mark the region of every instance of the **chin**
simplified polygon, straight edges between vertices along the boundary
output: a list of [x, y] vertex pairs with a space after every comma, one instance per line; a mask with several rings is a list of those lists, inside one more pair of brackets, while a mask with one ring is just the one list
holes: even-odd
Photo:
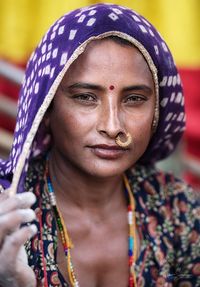
[[115, 164], [106, 164], [102, 165], [94, 166], [90, 169], [89, 168], [87, 172], [90, 176], [94, 177], [101, 178], [108, 178], [113, 177], [120, 176], [125, 173], [125, 171], [131, 167], [131, 165], [124, 165], [117, 163], [113, 163]]

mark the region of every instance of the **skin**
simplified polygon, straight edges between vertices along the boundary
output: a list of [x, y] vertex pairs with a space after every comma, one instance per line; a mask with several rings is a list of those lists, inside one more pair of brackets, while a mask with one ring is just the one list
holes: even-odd
[[[54, 136], [54, 152], [56, 159], [60, 158], [69, 172], [76, 172], [84, 174], [83, 177], [90, 180], [92, 175], [95, 179], [114, 177], [119, 176], [137, 161], [144, 152], [150, 140], [155, 103], [154, 86], [151, 73], [142, 55], [136, 48], [127, 46], [122, 46], [112, 41], [98, 41], [90, 44], [86, 50], [70, 68], [63, 80], [54, 100], [53, 109], [50, 117], [51, 125], [51, 130]], [[129, 132], [133, 138], [133, 142], [129, 149], [123, 152], [121, 156], [113, 160], [104, 159], [96, 155], [91, 147], [97, 144], [115, 145], [115, 138], [119, 132]], [[87, 84], [95, 88], [82, 88], [82, 86]], [[108, 88], [112, 85], [116, 88], [112, 91]]]
[[[72, 250], [72, 259], [76, 274], [81, 286], [86, 287], [95, 287], [127, 286], [129, 272], [127, 251], [128, 243], [127, 207], [123, 189], [122, 174], [136, 162], [144, 152], [151, 137], [155, 103], [155, 95], [153, 79], [148, 66], [140, 52], [133, 47], [118, 44], [111, 40], [102, 40], [90, 43], [84, 53], [73, 63], [63, 79], [54, 99], [53, 105], [47, 120], [50, 126], [54, 142], [50, 158], [50, 172], [59, 207], [62, 213], [72, 241], [75, 246]], [[129, 132], [133, 139], [132, 144], [125, 150], [116, 151], [115, 138], [119, 132]], [[66, 273], [66, 262], [60, 242], [58, 252], [59, 267], [64, 277], [68, 280]], [[110, 149], [96, 146], [103, 145], [115, 146]]]
[[6, 193], [0, 195], [0, 263], [0, 287], [23, 287], [21, 286], [29, 287], [35, 287], [36, 283], [35, 276], [32, 270], [27, 264], [27, 257], [23, 245], [26, 241], [34, 235], [37, 231], [36, 227], [32, 225], [25, 227], [19, 229], [19, 225], [23, 223], [29, 222], [35, 219], [35, 214], [31, 208], [30, 210], [31, 205], [35, 202], [35, 195], [29, 192], [23, 194], [17, 195], [11, 197]]
[[[74, 246], [71, 253], [75, 271], [81, 287], [98, 287], [127, 286], [129, 273], [127, 252], [128, 248], [128, 241], [127, 206], [124, 194], [122, 175], [126, 170], [136, 163], [147, 147], [151, 136], [155, 102], [155, 92], [151, 73], [143, 57], [136, 48], [124, 45], [120, 45], [110, 40], [102, 40], [90, 43], [85, 51], [71, 66], [64, 78], [55, 96], [52, 107], [44, 119], [51, 130], [53, 142], [49, 160], [49, 168], [58, 204]], [[22, 249], [23, 243], [37, 231], [30, 227], [18, 228], [21, 223], [32, 221], [35, 216], [29, 207], [34, 203], [35, 199], [30, 200], [30, 194], [17, 195], [13, 197], [3, 194], [0, 199], [0, 287], [11, 287], [10, 278], [14, 287], [29, 287], [42, 286], [41, 282], [36, 283], [33, 272], [26, 262], [27, 259]], [[119, 132], [129, 132], [133, 140], [128, 149], [118, 149], [114, 140]], [[66, 262], [60, 240], [58, 240], [57, 260], [59, 268], [67, 281]]]

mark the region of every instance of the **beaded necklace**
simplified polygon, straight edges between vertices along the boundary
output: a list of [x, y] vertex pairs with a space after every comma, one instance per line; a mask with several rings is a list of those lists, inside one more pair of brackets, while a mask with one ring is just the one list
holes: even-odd
[[[50, 201], [60, 235], [64, 251], [67, 262], [67, 269], [71, 286], [74, 287], [80, 287], [80, 286], [75, 274], [74, 269], [71, 258], [71, 253], [70, 251], [73, 246], [68, 234], [68, 232], [61, 213], [58, 207], [57, 207], [55, 194], [53, 188], [48, 170], [48, 166], [46, 169], [46, 180]], [[127, 208], [129, 229], [128, 244], [129, 268], [129, 287], [136, 287], [136, 278], [134, 268], [135, 263], [136, 259], [136, 240], [135, 242], [136, 234], [136, 227], [135, 208], [135, 204], [133, 196], [127, 177], [124, 175], [125, 194], [128, 200], [128, 204]]]

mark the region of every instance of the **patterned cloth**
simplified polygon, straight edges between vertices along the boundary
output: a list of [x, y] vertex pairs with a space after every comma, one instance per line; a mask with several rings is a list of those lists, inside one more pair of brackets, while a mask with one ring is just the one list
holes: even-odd
[[137, 208], [137, 222], [141, 235], [141, 252], [136, 264], [138, 286], [163, 286], [164, 282], [168, 282], [168, 287], [175, 283], [186, 282], [184, 286], [199, 286], [200, 282], [196, 275], [200, 275], [199, 249], [199, 222], [196, 218], [200, 215], [195, 210], [195, 202], [191, 193], [186, 186], [169, 175], [164, 175], [154, 170], [153, 163], [168, 156], [174, 150], [182, 135], [185, 123], [184, 102], [180, 78], [168, 47], [156, 29], [145, 19], [132, 10], [121, 6], [109, 4], [97, 4], [92, 6], [75, 10], [63, 16], [52, 25], [31, 57], [27, 67], [26, 74], [20, 94], [17, 121], [14, 136], [14, 140], [10, 156], [7, 161], [0, 160], [0, 185], [7, 188], [11, 184], [10, 188], [12, 192], [22, 192], [26, 190], [33, 190], [37, 196], [38, 200], [35, 209], [38, 216], [37, 224], [39, 232], [27, 245], [27, 250], [29, 257], [29, 263], [34, 269], [37, 277], [43, 280], [47, 270], [48, 286], [67, 286], [58, 269], [56, 262], [57, 234], [55, 221], [52, 215], [48, 197], [45, 192], [43, 179], [44, 167], [41, 159], [38, 163], [33, 161], [36, 156], [47, 153], [50, 143], [50, 136], [42, 121], [62, 79], [69, 67], [84, 50], [89, 42], [94, 39], [100, 39], [111, 35], [123, 38], [134, 44], [143, 55], [149, 66], [154, 80], [157, 99], [157, 109], [155, 117], [159, 117], [156, 130], [153, 135], [146, 151], [140, 160], [140, 164], [129, 172], [128, 176], [132, 186]]
[[[137, 166], [127, 173], [136, 203], [136, 214], [138, 230], [141, 237], [141, 251], [136, 263], [137, 287], [165, 286], [169, 287], [173, 286], [196, 287], [200, 286], [200, 209], [197, 205], [192, 191], [184, 184], [180, 181], [175, 179], [171, 174], [165, 174], [149, 167]], [[37, 201], [34, 207], [37, 215], [37, 224], [39, 232], [32, 240], [27, 242], [26, 248], [29, 258], [29, 264], [34, 270], [37, 276], [38, 280], [44, 281], [44, 270], [47, 271], [48, 287], [63, 286], [69, 286], [65, 281], [56, 264], [57, 244], [57, 235], [56, 222], [51, 207], [49, 196], [45, 186], [44, 180], [45, 160], [40, 159], [33, 162], [29, 169], [26, 181], [25, 189], [34, 191], [37, 196]], [[41, 259], [45, 257], [46, 263]]]
[[97, 4], [92, 6], [75, 10], [63, 16], [52, 25], [29, 60], [24, 81], [20, 94], [17, 121], [14, 137], [14, 141], [9, 159], [6, 161], [0, 160], [0, 176], [5, 178], [12, 179], [12, 191], [22, 192], [24, 179], [27, 170], [26, 166], [30, 158], [44, 151], [48, 148], [48, 132], [42, 124], [38, 132], [38, 129], [43, 117], [55, 94], [57, 88], [70, 65], [84, 50], [87, 44], [94, 38], [102, 38], [111, 35], [122, 37], [133, 43], [141, 52], [145, 58], [149, 66], [152, 73], [159, 98], [159, 119], [158, 126], [145, 153], [140, 161], [146, 163], [153, 162], [166, 157], [174, 150], [183, 132], [185, 124], [184, 103], [179, 75], [170, 52], [166, 44], [160, 35], [156, 30], [146, 19], [130, 9], [121, 6], [108, 4]]

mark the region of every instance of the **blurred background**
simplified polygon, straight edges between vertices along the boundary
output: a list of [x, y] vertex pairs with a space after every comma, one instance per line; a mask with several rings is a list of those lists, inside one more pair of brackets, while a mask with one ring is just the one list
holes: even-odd
[[[200, 25], [200, 0], [150, 0], [133, 0], [113, 1], [105, 0], [106, 3], [115, 3], [130, 7], [147, 18], [150, 22], [154, 24], [168, 44], [171, 50], [179, 69], [184, 87], [186, 108], [187, 121], [186, 132], [177, 152], [172, 155], [169, 160], [160, 163], [159, 166], [164, 169], [171, 170], [192, 184], [195, 189], [200, 191], [200, 81], [200, 33], [199, 29]], [[12, 142], [12, 136], [15, 125], [16, 109], [19, 89], [23, 76], [25, 65], [31, 53], [49, 26], [59, 17], [70, 10], [91, 4], [105, 1], [67, 0], [0, 0], [0, 157], [7, 158]]]

